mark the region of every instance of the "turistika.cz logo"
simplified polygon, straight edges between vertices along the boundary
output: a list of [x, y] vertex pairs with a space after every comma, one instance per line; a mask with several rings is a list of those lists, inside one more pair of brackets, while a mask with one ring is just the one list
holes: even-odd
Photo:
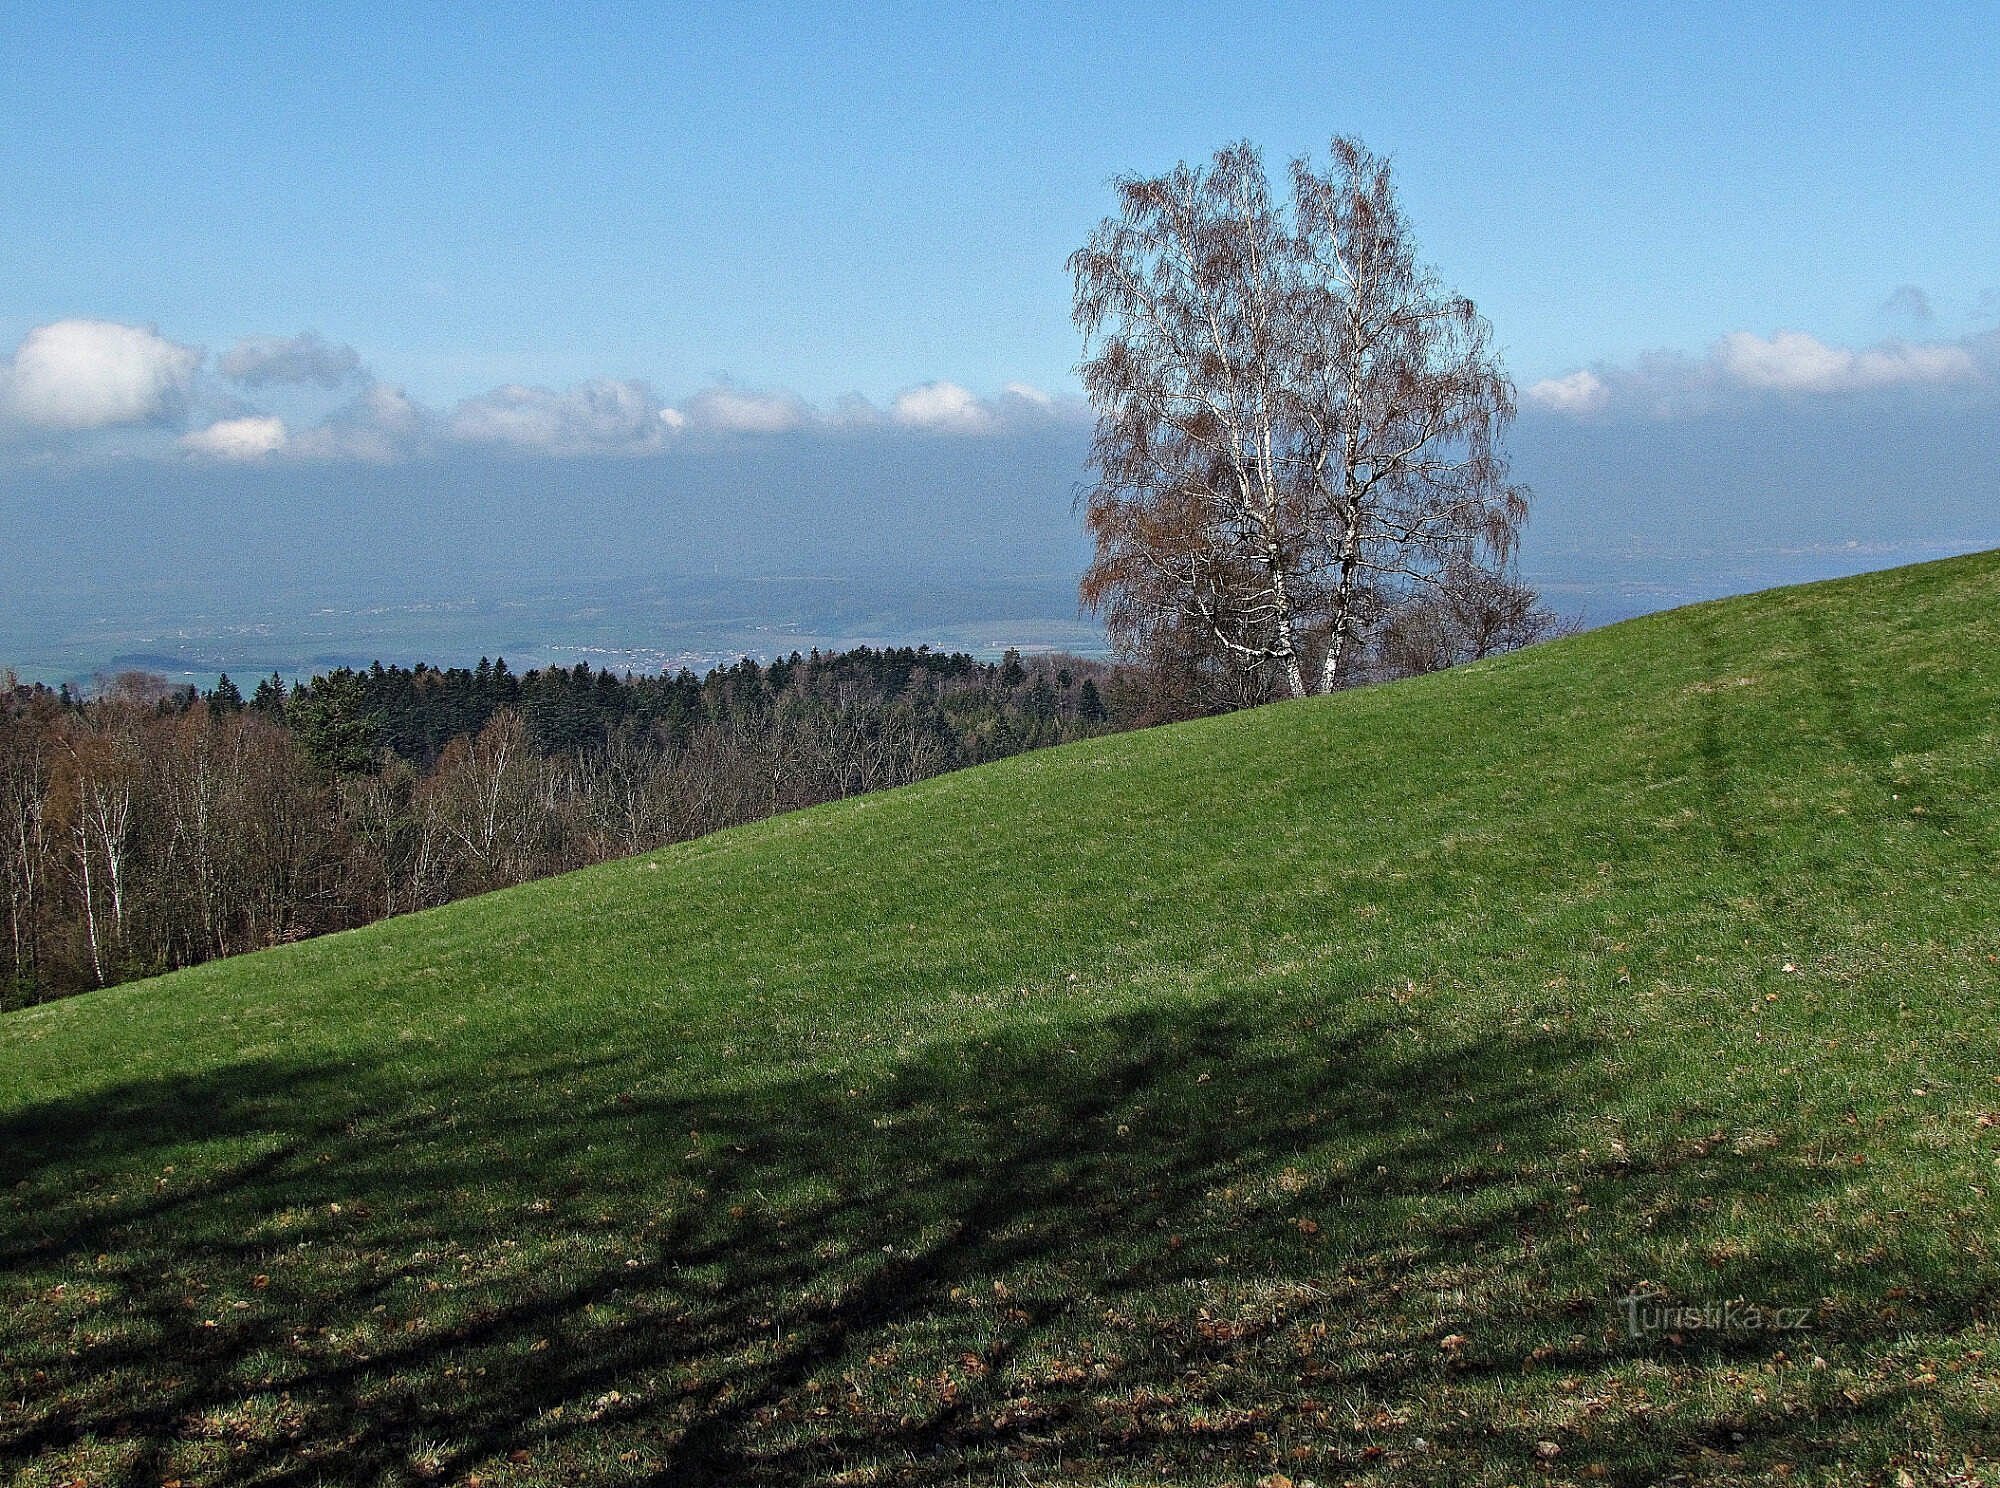
[[1628, 1339], [1702, 1332], [1720, 1333], [1797, 1332], [1808, 1329], [1811, 1311], [1808, 1307], [1767, 1306], [1740, 1299], [1694, 1303], [1671, 1303], [1661, 1294], [1635, 1294], [1619, 1299]]

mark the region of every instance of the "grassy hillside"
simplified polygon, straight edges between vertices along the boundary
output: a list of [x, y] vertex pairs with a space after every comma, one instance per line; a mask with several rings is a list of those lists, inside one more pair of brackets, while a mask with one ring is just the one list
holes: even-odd
[[[1060, 749], [773, 821], [447, 909], [0, 1018], [0, 1458], [29, 1482], [1084, 1482], [1959, 1481], [2000, 1455], [2000, 1200], [2000, 557], [1988, 555], [1663, 614], [1435, 678]], [[1729, 1316], [1672, 1320], [1630, 1338], [1620, 1298], [1639, 1291]], [[1753, 1327], [1747, 1307], [1798, 1309], [1796, 1331]]]

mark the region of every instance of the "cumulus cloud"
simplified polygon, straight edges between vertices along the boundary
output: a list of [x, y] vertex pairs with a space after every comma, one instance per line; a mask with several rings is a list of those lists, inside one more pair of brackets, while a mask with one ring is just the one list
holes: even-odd
[[1714, 353], [1725, 373], [1747, 387], [1799, 393], [1825, 393], [1857, 391], [1912, 384], [1930, 384], [1969, 381], [1976, 373], [1972, 357], [1962, 345], [1890, 343], [1859, 350], [1829, 345], [1804, 332], [1781, 331], [1766, 339], [1741, 331], [1725, 337]]
[[1087, 417], [1088, 405], [1076, 397], [1060, 397], [1020, 380], [1006, 383], [996, 397], [982, 397], [953, 382], [938, 379], [906, 390], [895, 398], [886, 410], [879, 410], [857, 395], [843, 401], [836, 413], [836, 422], [852, 427], [887, 424], [916, 432], [983, 435]]
[[1886, 341], [1863, 349], [1833, 345], [1803, 331], [1780, 331], [1768, 337], [1739, 331], [1720, 338], [1703, 357], [1651, 352], [1627, 366], [1602, 366], [1536, 382], [1523, 395], [1530, 406], [1554, 413], [1581, 417], [1609, 412], [1668, 417], [1746, 405], [1768, 397], [1816, 397], [1877, 392], [1901, 388], [1938, 389], [1987, 381], [1976, 343]]
[[757, 392], [722, 382], [696, 393], [679, 407], [680, 427], [722, 433], [769, 434], [788, 432], [812, 423], [814, 416], [808, 405], [795, 394], [780, 392]]
[[255, 388], [285, 384], [317, 386], [332, 390], [362, 375], [361, 357], [352, 346], [332, 344], [317, 332], [303, 331], [293, 337], [245, 336], [223, 353], [216, 364], [222, 375], [244, 386]]
[[194, 454], [222, 460], [251, 460], [270, 455], [284, 448], [288, 439], [288, 431], [282, 418], [264, 415], [247, 415], [217, 421], [200, 430], [184, 435], [179, 442], [181, 447]]
[[[943, 379], [916, 384], [881, 406], [855, 392], [818, 408], [790, 390], [748, 388], [723, 379], [669, 405], [644, 382], [603, 377], [560, 388], [510, 382], [440, 410], [424, 406], [374, 377], [356, 350], [309, 329], [290, 336], [244, 335], [210, 363], [199, 348], [180, 345], [147, 328], [95, 320], [66, 320], [33, 329], [0, 368], [0, 435], [35, 432], [25, 447], [46, 458], [46, 433], [77, 455], [115, 458], [176, 453], [217, 460], [251, 459], [396, 461], [478, 446], [557, 456], [650, 454], [684, 439], [887, 433], [975, 436], [1004, 434], [1087, 413], [1081, 400], [1015, 381], [989, 397]], [[155, 429], [112, 438], [94, 431], [148, 423]], [[256, 405], [263, 390], [281, 395], [280, 410]]]
[[467, 442], [506, 445], [550, 454], [641, 453], [657, 448], [666, 429], [659, 403], [644, 383], [599, 378], [562, 391], [513, 384], [461, 402], [449, 418], [448, 431], [453, 438]]
[[0, 417], [41, 430], [79, 431], [155, 421], [180, 410], [204, 354], [199, 349], [174, 343], [153, 329], [100, 320], [73, 319], [54, 322], [29, 331], [7, 363], [0, 364]]
[[1609, 399], [1609, 390], [1604, 380], [1595, 373], [1586, 369], [1536, 383], [1527, 390], [1527, 398], [1535, 405], [1552, 411], [1577, 414], [1598, 412]]
[[289, 453], [308, 459], [349, 459], [383, 463], [415, 453], [431, 432], [436, 419], [411, 401], [402, 390], [380, 382], [369, 382], [353, 400], [292, 439]]
[[995, 424], [994, 413], [967, 389], [955, 383], [939, 380], [920, 385], [901, 393], [891, 405], [891, 418], [898, 424], [909, 428], [958, 433], [980, 433], [989, 431]]

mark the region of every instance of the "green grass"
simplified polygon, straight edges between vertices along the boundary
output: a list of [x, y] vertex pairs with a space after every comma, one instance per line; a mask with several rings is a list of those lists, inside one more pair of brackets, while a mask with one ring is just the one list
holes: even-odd
[[[1478, 1482], [1981, 1481], [2000, 1458], [2000, 1117], [2000, 556], [1986, 555], [1667, 613], [1420, 681], [1063, 748], [779, 819], [479, 901], [0, 1017], [0, 1459], [25, 1482], [936, 1483]], [[1662, 1329], [1629, 1339], [1618, 1299], [1641, 1289], [1683, 1303], [1802, 1308], [1802, 1330]]]

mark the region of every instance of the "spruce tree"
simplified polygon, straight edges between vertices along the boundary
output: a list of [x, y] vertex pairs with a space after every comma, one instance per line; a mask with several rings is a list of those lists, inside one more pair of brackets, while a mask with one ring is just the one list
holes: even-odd
[[288, 721], [305, 752], [320, 767], [334, 774], [360, 774], [373, 770], [380, 745], [379, 719], [368, 707], [362, 678], [350, 669], [341, 668], [299, 689], [292, 702]]
[[1101, 722], [1105, 715], [1105, 709], [1098, 689], [1094, 680], [1086, 678], [1079, 690], [1078, 707], [1078, 717], [1088, 723]]
[[260, 681], [254, 691], [249, 706], [251, 710], [275, 721], [284, 721], [288, 699], [288, 689], [282, 677], [275, 670], [270, 676]]

